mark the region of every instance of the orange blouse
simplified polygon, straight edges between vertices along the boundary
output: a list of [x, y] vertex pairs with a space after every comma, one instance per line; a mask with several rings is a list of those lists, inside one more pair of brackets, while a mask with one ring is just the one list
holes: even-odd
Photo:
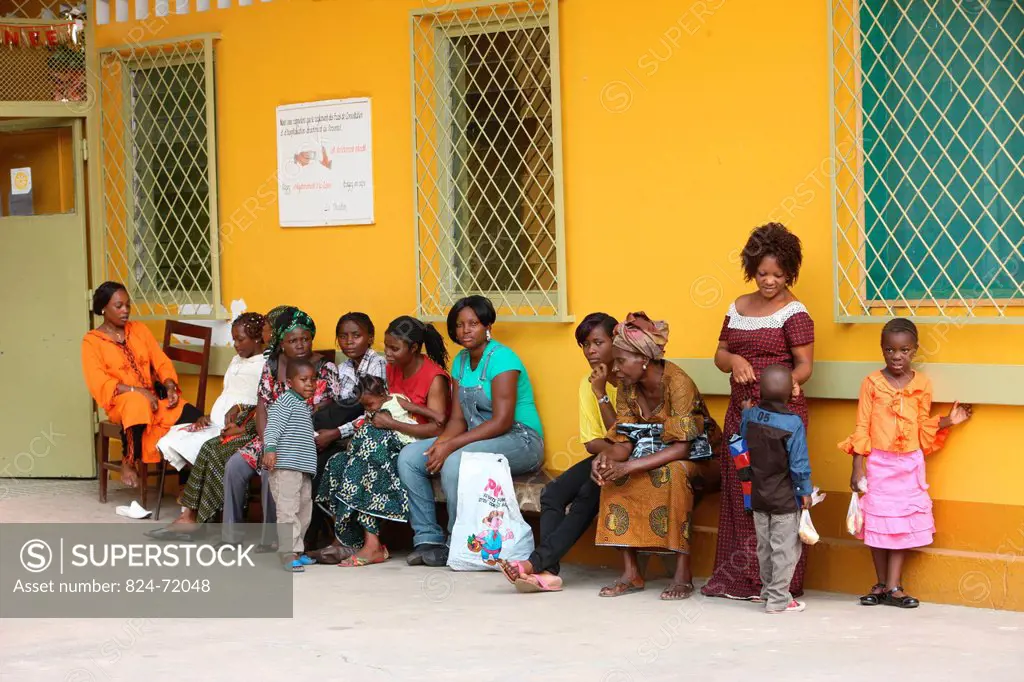
[[868, 455], [874, 449], [894, 453], [912, 453], [919, 449], [926, 455], [935, 452], [941, 448], [948, 434], [948, 429], [939, 429], [940, 416], [930, 417], [933, 390], [930, 379], [921, 372], [916, 372], [908, 385], [901, 389], [893, 387], [879, 369], [865, 378], [860, 389], [856, 428], [853, 434], [837, 446], [848, 454]]
[[160, 461], [160, 456], [155, 444], [180, 418], [184, 404], [183, 399], [173, 408], [168, 408], [166, 400], [159, 400], [157, 412], [153, 412], [148, 400], [140, 393], [132, 392], [116, 393], [117, 385], [121, 384], [152, 390], [156, 381], [163, 383], [169, 379], [178, 382], [178, 376], [172, 362], [157, 343], [149, 329], [141, 322], [128, 322], [125, 327], [125, 342], [122, 346], [102, 332], [94, 329], [85, 335], [82, 342], [82, 366], [87, 387], [94, 400], [106, 413], [108, 418], [124, 427], [144, 425], [142, 460], [150, 463]]

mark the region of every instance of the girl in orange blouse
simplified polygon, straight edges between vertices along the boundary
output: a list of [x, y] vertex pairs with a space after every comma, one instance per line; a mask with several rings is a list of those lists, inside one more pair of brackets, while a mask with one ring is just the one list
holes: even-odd
[[[82, 343], [82, 367], [90, 394], [111, 420], [121, 425], [123, 452], [122, 482], [131, 487], [139, 485], [139, 463], [159, 463], [161, 456], [155, 445], [176, 423], [192, 423], [203, 415], [198, 409], [181, 401], [177, 375], [172, 362], [162, 350], [145, 324], [130, 321], [131, 303], [125, 287], [117, 282], [104, 282], [94, 293], [91, 312], [105, 319], [100, 325], [86, 334]], [[166, 392], [166, 398], [158, 397], [157, 392]]]
[[[905, 608], [918, 607], [919, 601], [905, 593], [901, 585], [901, 574], [906, 550], [931, 544], [935, 528], [925, 475], [924, 456], [941, 448], [951, 426], [966, 422], [972, 414], [971, 406], [955, 403], [946, 417], [931, 416], [932, 388], [930, 380], [923, 374], [912, 369], [911, 364], [918, 347], [917, 327], [909, 320], [897, 318], [887, 322], [882, 331], [881, 344], [886, 366], [865, 378], [860, 389], [857, 424], [855, 433], [838, 446], [853, 457], [851, 487], [855, 492], [865, 492], [860, 501], [864, 522], [861, 538], [871, 549], [878, 583], [860, 600], [863, 605], [883, 604]], [[866, 476], [866, 489], [862, 490], [861, 482]]]

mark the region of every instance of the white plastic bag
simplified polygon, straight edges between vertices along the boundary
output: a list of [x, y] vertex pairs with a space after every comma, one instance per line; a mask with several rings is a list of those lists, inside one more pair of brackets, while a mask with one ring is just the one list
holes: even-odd
[[846, 526], [849, 533], [855, 536], [859, 536], [863, 528], [863, 516], [859, 504], [859, 496], [855, 491], [851, 496], [851, 500], [848, 509], [846, 520]]
[[814, 527], [811, 518], [809, 510], [803, 509], [801, 513], [799, 528], [798, 532], [800, 539], [804, 544], [813, 545], [817, 543], [820, 538], [818, 533]]
[[460, 463], [457, 510], [449, 551], [448, 566], [454, 570], [500, 570], [497, 559], [516, 560], [528, 559], [534, 548], [532, 529], [523, 519], [515, 494], [512, 478], [507, 460], [503, 455], [487, 453], [463, 453]]

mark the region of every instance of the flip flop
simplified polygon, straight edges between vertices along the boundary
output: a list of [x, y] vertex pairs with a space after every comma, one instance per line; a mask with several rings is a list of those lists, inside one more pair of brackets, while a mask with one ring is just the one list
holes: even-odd
[[314, 565], [318, 562], [316, 560], [305, 554], [302, 554], [297, 560], [301, 565], [306, 566]]
[[282, 567], [286, 572], [295, 573], [301, 573], [305, 571], [305, 569], [300, 560], [297, 559], [290, 562], [282, 562]]
[[503, 574], [510, 583], [515, 585], [518, 580], [529, 574], [524, 574], [522, 570], [522, 562], [517, 560], [509, 561], [503, 559], [498, 561], [498, 564]]
[[515, 588], [518, 592], [523, 593], [555, 592], [562, 591], [562, 582], [561, 578], [557, 576], [543, 577], [538, 574], [531, 574], [518, 579], [514, 582]]
[[386, 547], [383, 547], [383, 557], [371, 560], [354, 555], [347, 558], [338, 563], [338, 567], [361, 567], [369, 565], [384, 563], [391, 558]]
[[625, 583], [617, 580], [616, 582], [601, 589], [598, 596], [604, 598], [612, 598], [643, 591], [646, 585], [636, 585], [632, 583]]
[[[660, 599], [665, 601], [680, 600], [686, 599], [692, 596], [695, 589], [693, 583], [672, 583], [662, 591]], [[670, 591], [679, 592], [678, 596], [666, 596]], [[682, 590], [675, 589], [673, 588], [682, 588]]]

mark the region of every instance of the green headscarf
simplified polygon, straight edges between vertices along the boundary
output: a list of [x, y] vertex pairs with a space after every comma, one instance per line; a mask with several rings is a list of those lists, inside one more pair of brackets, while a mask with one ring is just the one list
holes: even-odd
[[267, 358], [271, 361], [271, 367], [276, 369], [276, 361], [281, 351], [281, 344], [285, 336], [296, 329], [304, 329], [310, 332], [311, 336], [315, 338], [316, 332], [316, 325], [312, 318], [303, 311], [293, 306], [287, 306], [280, 309], [275, 308], [267, 316], [271, 322], [273, 331], [271, 340], [267, 350]]

